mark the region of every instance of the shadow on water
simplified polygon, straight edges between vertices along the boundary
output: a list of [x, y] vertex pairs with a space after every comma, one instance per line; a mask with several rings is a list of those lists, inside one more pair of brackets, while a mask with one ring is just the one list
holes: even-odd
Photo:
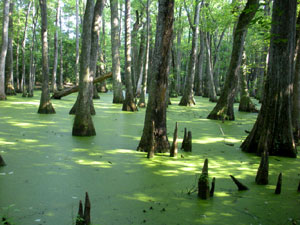
[[[73, 224], [77, 211], [79, 199], [83, 199], [85, 190], [89, 192], [92, 205], [92, 224], [112, 225], [117, 224], [181, 224], [294, 224], [300, 223], [299, 211], [300, 197], [296, 191], [299, 180], [300, 159], [289, 159], [278, 157], [270, 157], [270, 185], [264, 186], [255, 185], [254, 181], [259, 161], [259, 157], [241, 152], [239, 147], [246, 134], [243, 130], [251, 130], [257, 114], [243, 113], [236, 112], [236, 121], [224, 122], [207, 120], [206, 116], [215, 105], [202, 98], [197, 98], [197, 105], [193, 107], [181, 107], [177, 105], [180, 99], [172, 99], [172, 104], [168, 109], [168, 124], [169, 140], [172, 141], [172, 133], [176, 120], [179, 124], [179, 147], [182, 140], [184, 127], [193, 132], [193, 153], [180, 152], [178, 158], [169, 158], [165, 153], [148, 160], [144, 153], [136, 151], [143, 127], [145, 108], [135, 113], [121, 112], [121, 105], [111, 104], [112, 94], [102, 94], [101, 99], [94, 101], [96, 114], [93, 118], [97, 136], [85, 138], [81, 137], [72, 137], [71, 133], [74, 116], [68, 115], [77, 95], [68, 96], [61, 100], [52, 100], [57, 113], [53, 115], [37, 115], [39, 96], [29, 99], [16, 96], [0, 102], [0, 153], [5, 159], [7, 166], [0, 169], [0, 215], [8, 217], [14, 223], [20, 225], [45, 224]], [[199, 200], [196, 193], [187, 194], [194, 189], [205, 158], [209, 158], [209, 178], [216, 177], [215, 197], [207, 201]], [[239, 192], [229, 177], [230, 173], [249, 187], [249, 191]], [[283, 172], [283, 180], [282, 195], [274, 196], [275, 184], [279, 172]]]

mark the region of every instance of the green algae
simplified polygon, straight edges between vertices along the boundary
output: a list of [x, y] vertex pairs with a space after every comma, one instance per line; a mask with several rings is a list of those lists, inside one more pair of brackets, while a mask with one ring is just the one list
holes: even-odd
[[[224, 122], [207, 120], [206, 117], [214, 105], [206, 99], [196, 97], [197, 105], [193, 107], [177, 106], [179, 99], [172, 99], [172, 104], [168, 109], [168, 126], [169, 138], [171, 142], [175, 123], [178, 122], [178, 141], [182, 142], [184, 126], [193, 132], [193, 153], [179, 151], [178, 158], [171, 158], [166, 154], [161, 154], [150, 160], [146, 158], [146, 154], [135, 151], [142, 133], [145, 109], [133, 113], [121, 111], [121, 105], [112, 105], [112, 94], [102, 94], [100, 100], [94, 101], [97, 114], [93, 118], [97, 136], [93, 137], [73, 137], [71, 134], [73, 117], [67, 114], [76, 99], [76, 95], [68, 96], [61, 100], [52, 100], [57, 114], [51, 115], [38, 115], [39, 95], [29, 99], [18, 96], [9, 97], [7, 101], [0, 101], [0, 152], [8, 165], [0, 169], [0, 215], [8, 218], [16, 225], [32, 225], [36, 224], [61, 225], [73, 224], [77, 212], [79, 199], [84, 199], [84, 193], [88, 190], [91, 201], [91, 217], [94, 225], [135, 224], [250, 224], [295, 224], [300, 223], [299, 205], [300, 197], [297, 191], [300, 163], [299, 159], [292, 159], [277, 157], [270, 157], [269, 178], [269, 186], [256, 185], [254, 181], [260, 160], [257, 156], [241, 152], [239, 148], [241, 142], [247, 135], [243, 130], [251, 130], [257, 114], [235, 112], [237, 120]], [[205, 157], [209, 159], [209, 178], [216, 177], [216, 184], [214, 198], [207, 200], [199, 200], [196, 192], [187, 193], [196, 187]], [[231, 174], [249, 187], [249, 191], [239, 192], [229, 176]], [[282, 195], [274, 195], [277, 177], [281, 171], [283, 175]]]

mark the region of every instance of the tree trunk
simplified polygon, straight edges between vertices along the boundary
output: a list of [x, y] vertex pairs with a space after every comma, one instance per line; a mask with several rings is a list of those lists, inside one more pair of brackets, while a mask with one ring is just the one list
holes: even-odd
[[[151, 66], [151, 71], [152, 75], [151, 80], [151, 85], [149, 91], [149, 99], [146, 111], [143, 133], [137, 150], [148, 152], [153, 146], [156, 152], [169, 152], [170, 146], [167, 135], [166, 116], [166, 95], [168, 83], [168, 66], [169, 58], [168, 54], [171, 47], [173, 30], [174, 10], [174, 0], [159, 0], [158, 15], [157, 20], [156, 35], [153, 62]], [[151, 127], [154, 122], [155, 126], [153, 132]], [[154, 141], [151, 140], [154, 134]]]
[[181, 47], [181, 38], [183, 30], [181, 22], [181, 17], [182, 7], [180, 7], [179, 12], [179, 23], [180, 23], [179, 27], [177, 31], [177, 36], [176, 53], [176, 83], [177, 81], [176, 90], [177, 94], [181, 94], [181, 60], [182, 56]]
[[61, 33], [60, 38], [60, 68], [59, 81], [58, 90], [62, 90], [64, 89], [63, 72], [63, 45], [62, 28], [62, 11], [61, 9], [60, 16], [60, 35]]
[[96, 132], [93, 123], [91, 115], [91, 105], [92, 93], [90, 92], [92, 83], [92, 79], [90, 75], [90, 69], [91, 47], [91, 42], [92, 24], [94, 8], [94, 0], [87, 0], [87, 2], [84, 16], [82, 36], [82, 41], [80, 61], [80, 70], [79, 91], [77, 101], [76, 113], [75, 116], [72, 133], [73, 136], [92, 136], [96, 135]]
[[[20, 81], [19, 64], [19, 51], [20, 47], [19, 38], [20, 29], [18, 29], [17, 32], [16, 51], [16, 91], [17, 93], [21, 93]], [[18, 13], [18, 22], [17, 26], [19, 27], [20, 21], [19, 14], [19, 10]]]
[[26, 81], [26, 58], [25, 54], [26, 50], [27, 30], [28, 24], [28, 19], [31, 8], [32, 3], [31, 0], [28, 4], [25, 21], [25, 24], [23, 38], [21, 47], [22, 51], [22, 74], [21, 83], [22, 97], [26, 97], [27, 96]]
[[32, 39], [30, 51], [30, 67], [28, 83], [28, 97], [32, 97], [34, 96], [33, 91], [34, 81], [34, 77], [35, 63], [34, 54], [36, 38], [36, 25], [38, 17], [38, 9], [40, 8], [34, 6], [33, 5], [34, 9], [33, 7], [34, 12], [33, 19], [32, 37]]
[[211, 47], [210, 42], [211, 44], [210, 36], [209, 32], [206, 32], [205, 37], [207, 62], [207, 75], [208, 79], [207, 81], [209, 93], [209, 101], [213, 102], [217, 102], [217, 97], [214, 80], [213, 73], [213, 65], [211, 51]]
[[234, 120], [234, 113], [233, 106], [237, 88], [239, 71], [242, 58], [242, 53], [245, 39], [248, 27], [251, 21], [255, 15], [257, 10], [259, 6], [259, 0], [248, 0], [246, 5], [244, 9], [239, 17], [236, 28], [233, 34], [233, 45], [230, 64], [227, 73], [224, 87], [220, 97], [217, 104], [207, 117], [208, 119], [221, 120]]
[[238, 110], [242, 112], [258, 112], [250, 97], [249, 92], [247, 86], [247, 82], [246, 78], [247, 74], [246, 55], [245, 51], [244, 54], [244, 56], [242, 60], [242, 66], [241, 70], [239, 74], [240, 74], [239, 79], [240, 77], [240, 101], [239, 108]]
[[58, 0], [57, 5], [56, 15], [55, 26], [54, 43], [54, 51], [53, 66], [52, 79], [51, 88], [52, 92], [58, 91], [57, 90], [57, 75], [58, 57], [58, 24], [59, 20], [60, 6], [60, 0]]
[[120, 44], [119, 33], [119, 27], [118, 6], [118, 0], [110, 0], [111, 18], [111, 30], [112, 60], [113, 83], [113, 103], [123, 103], [124, 98], [123, 96], [122, 89], [122, 85], [120, 67], [120, 53], [119, 48]]
[[5, 91], [6, 95], [15, 95], [16, 93], [14, 88], [13, 71], [13, 43], [12, 45], [13, 39], [13, 19], [14, 3], [12, 2], [10, 3], [9, 16], [9, 24], [8, 33], [9, 31], [8, 38], [8, 45], [6, 62], [6, 66], [7, 70], [5, 80]]
[[273, 6], [271, 36], [268, 69], [265, 86], [262, 106], [254, 127], [246, 139], [241, 146], [242, 150], [246, 152], [253, 152], [259, 154], [267, 151], [270, 155], [274, 155], [292, 157], [296, 157], [297, 151], [295, 147], [292, 129], [291, 106], [291, 94], [292, 80], [293, 64], [295, 45], [295, 29], [297, 1], [295, 0], [275, 0]]
[[[106, 0], [97, 0], [94, 11], [94, 15], [92, 27], [92, 33], [91, 48], [90, 69], [90, 77], [94, 80], [96, 76], [96, 71], [99, 48], [99, 39], [101, 27], [101, 22], [103, 27], [106, 24], [102, 23], [102, 15], [105, 3]], [[91, 88], [90, 92], [92, 93], [91, 98], [92, 96], [91, 103], [92, 105], [93, 103], [93, 99], [98, 99], [100, 98], [96, 89], [96, 86], [92, 84], [90, 88]], [[103, 33], [104, 37], [105, 33]], [[104, 47], [103, 45], [101, 49]]]
[[75, 16], [76, 22], [76, 52], [75, 67], [76, 83], [76, 85], [79, 85], [79, 0], [76, 0], [76, 12]]
[[146, 99], [145, 101], [146, 95], [147, 81], [148, 77], [149, 63], [150, 37], [150, 9], [149, 11], [150, 5], [150, 0], [147, 0], [147, 12], [146, 31], [146, 41], [145, 58], [144, 69], [143, 74], [142, 87], [140, 99], [138, 104], [140, 108], [141, 107], [145, 107], [146, 105]]
[[136, 96], [140, 96], [141, 94], [141, 90], [142, 86], [144, 65], [145, 51], [145, 35], [146, 27], [145, 24], [141, 33], [140, 42], [140, 48], [138, 57], [137, 61], [138, 60], [137, 68], [136, 72], [137, 72], [138, 81], [136, 89]]
[[296, 30], [296, 39], [295, 60], [295, 68], [293, 82], [293, 89], [292, 110], [292, 117], [293, 131], [294, 137], [296, 142], [299, 142], [300, 134], [300, 101], [299, 103], [300, 95], [300, 12], [299, 12], [297, 21]]
[[2, 31], [2, 42], [0, 60], [0, 100], [6, 100], [5, 87], [5, 64], [7, 52], [8, 42], [8, 32], [9, 20], [9, 16], [10, 0], [4, 0], [3, 5], [3, 15], [2, 22], [3, 20]]
[[203, 64], [204, 62], [205, 38], [204, 39], [205, 32], [204, 32], [200, 30], [200, 50], [198, 55], [197, 68], [196, 72], [197, 80], [195, 90], [195, 95], [198, 96], [202, 96], [203, 94]]
[[130, 4], [130, 0], [125, 0], [125, 70], [126, 90], [126, 94], [124, 102], [123, 100], [123, 105], [122, 110], [125, 111], [137, 111], [137, 108], [134, 99], [133, 89], [131, 71], [131, 44], [130, 23], [130, 12], [131, 8]]
[[48, 49], [47, 28], [47, 0], [39, 0], [40, 7], [41, 11], [41, 32], [42, 52], [42, 71], [43, 75], [42, 90], [38, 112], [38, 113], [43, 114], [54, 114], [55, 112], [51, 102], [50, 102], [49, 81], [48, 57]]
[[185, 87], [183, 93], [183, 95], [180, 101], [179, 105], [184, 106], [188, 106], [195, 105], [195, 102], [193, 94], [194, 81], [196, 64], [197, 58], [198, 38], [199, 32], [199, 20], [200, 4], [200, 0], [196, 0], [195, 12], [194, 19], [194, 24], [190, 23], [191, 28], [193, 32], [192, 42], [192, 46], [188, 68], [188, 71], [186, 79]]

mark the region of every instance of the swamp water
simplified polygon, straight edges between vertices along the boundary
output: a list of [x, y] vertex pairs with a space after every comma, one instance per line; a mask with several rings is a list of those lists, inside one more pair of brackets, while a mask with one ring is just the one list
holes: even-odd
[[[61, 100], [51, 100], [57, 113], [53, 115], [38, 115], [39, 93], [33, 98], [23, 98], [19, 95], [0, 102], [0, 153], [8, 165], [0, 169], [0, 216], [6, 216], [14, 225], [69, 225], [73, 224], [77, 213], [79, 200], [84, 200], [84, 193], [88, 191], [91, 202], [91, 216], [93, 225], [116, 225], [139, 224], [168, 225], [219, 224], [279, 224], [300, 224], [300, 194], [296, 192], [300, 176], [300, 160], [270, 156], [269, 186], [258, 186], [254, 182], [260, 158], [254, 155], [241, 152], [239, 148], [241, 142], [246, 136], [245, 130], [250, 130], [258, 114], [242, 113], [236, 112], [236, 121], [224, 122], [207, 120], [206, 117], [215, 104], [203, 98], [196, 98], [197, 103], [196, 107], [181, 107], [177, 105], [180, 98], [171, 99], [173, 104], [168, 109], [168, 123], [169, 141], [172, 141], [174, 126], [178, 121], [179, 149], [183, 136], [184, 127], [192, 131], [193, 141], [193, 153], [185, 153], [179, 150], [178, 158], [171, 158], [166, 155], [155, 156], [152, 160], [147, 159], [145, 153], [137, 152], [136, 148], [142, 133], [145, 109], [133, 113], [121, 111], [121, 105], [112, 105], [112, 94], [101, 94], [101, 100], [94, 100], [96, 113], [93, 119], [97, 134], [95, 137], [73, 137], [71, 134], [73, 119], [68, 113], [76, 98], [76, 93]], [[208, 200], [199, 200], [196, 192], [193, 192], [205, 158], [209, 159], [209, 179], [216, 177], [215, 197]], [[238, 192], [229, 175], [233, 175], [250, 188], [249, 191]], [[277, 177], [281, 171], [283, 175], [282, 195], [274, 195]]]

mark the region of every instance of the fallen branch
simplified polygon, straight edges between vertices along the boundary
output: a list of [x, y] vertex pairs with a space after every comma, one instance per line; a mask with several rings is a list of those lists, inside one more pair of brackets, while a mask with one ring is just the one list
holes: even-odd
[[[61, 91], [56, 92], [50, 97], [53, 99], [61, 99], [61, 98], [71, 94], [79, 91], [79, 86], [73, 86], [75, 87], [68, 88]], [[102, 82], [108, 78], [112, 77], [112, 72], [108, 72], [110, 73], [107, 73], [102, 76], [98, 77], [94, 79], [93, 84], [99, 83]]]

